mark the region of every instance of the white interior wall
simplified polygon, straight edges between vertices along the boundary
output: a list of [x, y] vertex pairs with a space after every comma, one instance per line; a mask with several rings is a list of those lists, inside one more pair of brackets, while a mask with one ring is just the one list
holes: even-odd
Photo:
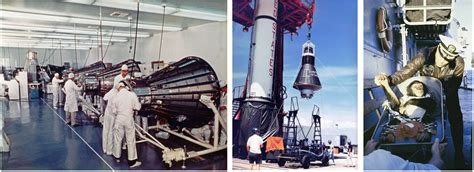
[[[37, 52], [38, 62], [42, 65], [52, 64], [57, 65], [61, 65], [61, 55], [62, 57], [62, 62], [69, 62], [71, 65], [71, 67], [75, 67], [75, 51], [68, 49], [66, 50], [64, 49], [60, 51], [59, 49], [54, 50], [52, 49], [42, 49], [34, 48], [30, 49], [26, 48], [2, 47], [0, 47], [0, 66], [3, 66], [7, 68], [23, 67], [25, 63], [26, 57], [28, 50], [33, 50], [31, 51]], [[77, 55], [78, 59], [79, 67], [83, 66], [85, 57], [87, 56], [88, 50], [77, 50]], [[42, 64], [40, 63], [45, 62]]]
[[[179, 32], [166, 32], [164, 33], [161, 59], [166, 63], [178, 61], [183, 58], [189, 56], [197, 56], [202, 58], [208, 62], [213, 67], [217, 74], [219, 79], [224, 83], [227, 83], [227, 51], [226, 22], [216, 22], [212, 23], [191, 27]], [[145, 70], [151, 69], [151, 61], [157, 61], [159, 57], [160, 34], [156, 34], [152, 37], [148, 38], [139, 38], [137, 42], [136, 56], [136, 60], [145, 63]], [[130, 42], [125, 43], [116, 43], [110, 46], [104, 59], [104, 62], [115, 64], [124, 60], [133, 58], [133, 50], [131, 55], [128, 50], [129, 50]], [[91, 51], [91, 56], [87, 62], [89, 64], [96, 62], [97, 56], [97, 49], [93, 48]], [[104, 53], [106, 48], [104, 45], [103, 49]]]

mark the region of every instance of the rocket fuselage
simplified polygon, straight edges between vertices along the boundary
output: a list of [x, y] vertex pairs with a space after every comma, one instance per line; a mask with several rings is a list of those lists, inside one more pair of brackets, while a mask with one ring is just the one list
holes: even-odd
[[282, 101], [277, 100], [279, 97], [275, 91], [280, 89], [278, 83], [273, 83], [281, 76], [278, 70], [280, 63], [276, 62], [275, 56], [280, 49], [278, 44], [282, 41], [277, 41], [277, 37], [280, 38], [277, 34], [281, 33], [277, 24], [278, 8], [279, 4], [278, 0], [255, 0], [254, 24], [252, 34], [250, 54], [246, 93], [244, 101], [241, 107], [240, 124], [236, 144], [244, 148], [248, 139], [253, 133], [252, 129], [255, 128], [259, 129], [262, 136], [267, 135], [273, 135], [279, 131], [279, 124], [275, 124], [278, 112], [276, 107], [277, 103]]
[[273, 87], [275, 64], [275, 52], [276, 42], [277, 26], [278, 4], [278, 0], [256, 0], [256, 5], [254, 23], [252, 34], [249, 65], [249, 72], [248, 77], [246, 101], [273, 102], [274, 97], [273, 94]]

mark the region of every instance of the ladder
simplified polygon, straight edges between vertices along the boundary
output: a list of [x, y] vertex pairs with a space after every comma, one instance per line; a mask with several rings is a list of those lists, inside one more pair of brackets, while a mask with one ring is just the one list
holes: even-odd
[[291, 103], [287, 118], [287, 122], [285, 126], [284, 125], [285, 129], [284, 137], [287, 147], [292, 148], [298, 145], [297, 142], [297, 132], [298, 128], [295, 122], [295, 119], [297, 119], [297, 115], [299, 108], [297, 97], [296, 96], [291, 98]]
[[242, 104], [244, 99], [245, 99], [243, 91], [244, 91], [244, 86], [238, 86], [233, 88], [233, 93], [232, 110], [232, 116], [235, 120], [235, 117], [240, 108]]
[[241, 101], [238, 99], [233, 99], [232, 106], [232, 115], [234, 118], [239, 109], [241, 105]]
[[315, 129], [314, 127], [313, 139], [316, 145], [317, 144], [322, 144], [321, 127], [321, 116], [319, 114], [320, 110], [319, 106], [315, 105], [313, 107], [312, 116], [314, 121]]

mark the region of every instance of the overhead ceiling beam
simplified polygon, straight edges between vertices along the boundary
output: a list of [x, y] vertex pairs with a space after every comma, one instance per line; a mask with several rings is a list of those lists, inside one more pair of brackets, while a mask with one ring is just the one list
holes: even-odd
[[[86, 42], [82, 41], [66, 40], [45, 39], [34, 39], [20, 38], [18, 37], [14, 38], [10, 37], [4, 38], [6, 37], [1, 37], [0, 39], [0, 43], [16, 44], [17, 43], [39, 43], [47, 45], [66, 44], [74, 44], [76, 43], [78, 45], [97, 46], [101, 44], [96, 41], [90, 41]], [[102, 43], [102, 45], [113, 45], [113, 43], [111, 43], [105, 42], [107, 43]]]
[[[207, 11], [178, 8], [174, 7], [166, 6], [165, 14], [168, 15], [197, 19], [213, 21], [226, 21], [227, 19], [226, 15], [224, 14], [215, 13]], [[65, 0], [65, 2], [76, 3], [81, 4], [98, 6], [112, 8], [129, 10], [136, 11], [136, 5], [137, 5], [136, 1], [123, 1], [97, 0]], [[143, 12], [158, 14], [163, 14], [163, 5], [157, 5], [141, 2], [140, 5], [140, 11]]]
[[[25, 38], [49, 38], [53, 39], [70, 40], [94, 40], [96, 41], [101, 40], [96, 36], [92, 36], [82, 35], [74, 37], [74, 35], [66, 34], [60, 34], [52, 33], [54, 34], [37, 32], [21, 31], [16, 31], [0, 29], [0, 38], [4, 36], [22, 37]], [[102, 39], [107, 41], [109, 40], [112, 42], [126, 42], [129, 41], [125, 38], [114, 38], [110, 39], [110, 37], [103, 37]]]
[[[55, 44], [51, 45], [40, 43], [0, 43], [0, 45], [4, 45], [19, 46], [17, 45], [24, 46], [37, 46], [50, 47], [74, 47], [74, 44]], [[75, 45], [79, 48], [92, 48], [97, 46], [83, 45]]]
[[[90, 18], [69, 16], [57, 15], [49, 13], [43, 12], [37, 12], [35, 13], [30, 10], [26, 11], [12, 10], [7, 10], [7, 7], [3, 7], [3, 9], [0, 9], [0, 18], [7, 19], [18, 19], [33, 20], [53, 22], [69, 23], [78, 24], [91, 25], [98, 26], [100, 21], [99, 19], [94, 18]], [[130, 24], [128, 20], [102, 20], [102, 26], [119, 27], [129, 28]], [[156, 30], [162, 30], [162, 25], [155, 25], [144, 23], [140, 23], [138, 27], [139, 29]], [[182, 29], [181, 27], [169, 26], [163, 26], [163, 31], [181, 31]], [[136, 28], [133, 25], [132, 28]]]
[[[60, 33], [78, 34], [89, 35], [98, 35], [98, 33], [96, 29], [92, 29], [79, 27], [73, 28], [75, 27], [69, 27], [49, 26], [45, 25], [27, 24], [18, 23], [5, 21], [0, 21], [0, 29], [10, 29], [28, 31], [39, 31], [43, 32]], [[133, 37], [133, 35], [128, 32], [114, 30], [113, 32], [113, 36], [116, 37]], [[136, 37], [142, 38], [146, 38], [151, 36], [152, 35], [146, 32], [138, 32]], [[107, 30], [103, 29], [102, 31], [102, 35], [108, 36], [112, 36], [112, 30]]]
[[[52, 46], [36, 45], [20, 44], [14, 45], [16, 44], [0, 44], [0, 47], [18, 48], [31, 48], [48, 49], [59, 49], [59, 46]], [[75, 47], [73, 46], [61, 46], [61, 49], [75, 49]], [[87, 50], [94, 47], [76, 47], [76, 49], [81, 50]]]

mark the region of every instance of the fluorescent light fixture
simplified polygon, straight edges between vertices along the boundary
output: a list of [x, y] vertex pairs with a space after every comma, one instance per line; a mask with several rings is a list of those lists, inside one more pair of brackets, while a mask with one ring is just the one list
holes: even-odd
[[177, 12], [172, 14], [172, 15], [184, 17], [200, 19], [214, 21], [226, 21], [227, 19], [226, 15], [224, 15], [213, 13], [197, 11], [193, 10], [181, 9]]
[[[96, 46], [100, 45], [100, 43], [96, 42], [79, 42], [74, 43], [74, 41], [67, 41], [69, 40], [63, 41], [56, 40], [40, 39], [6, 39], [0, 38], [0, 44], [8, 44], [27, 43], [33, 43], [47, 45], [47, 46], [54, 45], [70, 45], [74, 46], [74, 44], [78, 45], [79, 46]], [[104, 45], [102, 46], [113, 45], [106, 42], [105, 42], [101, 44]]]
[[7, 17], [23, 19], [36, 20], [48, 21], [57, 22], [68, 22], [69, 18], [67, 17], [58, 16], [50, 15], [35, 14], [31, 13], [25, 13], [10, 11], [1, 10], [2, 18], [6, 18]]
[[[125, 27], [130, 27], [130, 25], [129, 23], [110, 21], [102, 21], [102, 25], [106, 26]], [[162, 26], [158, 25], [154, 25], [139, 23], [138, 25], [139, 29], [158, 30], [162, 30]], [[182, 29], [183, 28], [177, 27], [167, 26], [163, 26], [163, 30], [166, 31], [181, 31]], [[72, 23], [89, 24], [88, 22], [84, 21], [81, 19], [70, 19], [74, 22]], [[135, 24], [133, 24], [132, 28], [135, 28]]]
[[77, 3], [86, 4], [90, 5], [94, 3], [96, 0], [65, 0], [65, 2]]
[[[216, 21], [226, 21], [227, 19], [226, 15], [208, 12], [205, 12], [196, 10], [184, 9], [166, 6], [165, 14], [183, 17], [199, 19], [205, 20]], [[137, 3], [132, 1], [122, 1], [98, 0], [94, 1], [88, 0], [65, 0], [65, 2], [68, 2], [81, 4], [92, 5], [111, 8], [122, 9], [136, 11], [137, 7]], [[140, 3], [140, 11], [143, 12], [159, 14], [163, 14], [163, 6], [144, 3]]]
[[[7, 11], [3, 9], [0, 9], [0, 14], [2, 14], [1, 18], [14, 18], [18, 19], [37, 20], [55, 22], [73, 23], [78, 24], [95, 25], [99, 25], [99, 19], [86, 18], [72, 17], [68, 17], [41, 13], [43, 14], [15, 11]], [[121, 27], [125, 27], [129, 29], [130, 25], [129, 21], [120, 21], [102, 20], [102, 26]], [[161, 30], [162, 26], [143, 23], [139, 23], [139, 29], [157, 30]], [[180, 27], [168, 26], [164, 26], [162, 30], [169, 31], [179, 31], [183, 29]], [[132, 28], [135, 28], [135, 25], [132, 25]]]
[[[58, 49], [59, 47], [60, 46], [56, 46], [50, 47], [52, 46], [35, 45], [30, 45], [16, 44], [18, 45], [12, 44], [0, 44], [0, 47], [4, 47], [19, 48], [31, 48], [48, 49]], [[87, 50], [90, 48], [88, 47], [77, 47], [76, 49], [81, 50]], [[69, 47], [63, 46], [65, 47], [61, 47], [61, 49], [75, 49], [74, 47]], [[91, 48], [93, 48], [92, 46]]]
[[[39, 34], [27, 33], [29, 32], [20, 33], [10, 32], [0, 31], [0, 35], [5, 36], [13, 36], [24, 37], [31, 38], [29, 37], [42, 38], [48, 38], [65, 39], [74, 39], [74, 37], [66, 36], [53, 35]], [[87, 38], [81, 37], [77, 37], [78, 40], [89, 39]]]
[[[49, 32], [62, 33], [78, 34], [91, 35], [96, 35], [98, 34], [96, 29], [81, 28], [67, 27], [46, 26], [44, 25], [32, 25], [30, 24], [26, 25], [12, 24], [12, 22], [2, 22], [2, 24], [0, 24], [0, 29], [12, 29], [16, 30], [35, 31]], [[114, 30], [113, 35], [115, 37], [133, 37], [135, 36], [134, 32], [131, 36], [128, 32]], [[144, 32], [138, 32], [136, 37], [144, 38], [152, 36], [148, 33]], [[112, 30], [107, 30], [103, 29], [102, 31], [102, 35], [106, 35], [111, 36], [112, 34]]]
[[65, 47], [75, 47], [73, 46], [82, 47], [95, 47], [97, 46], [81, 44], [76, 45], [72, 44], [68, 44], [60, 43], [62, 44], [57, 43], [51, 44], [51, 43], [35, 42], [2, 42], [0, 45], [15, 45], [32, 46], [37, 46], [54, 47], [60, 47], [58, 46]]
[[[91, 46], [96, 46], [100, 45], [99, 43], [95, 42], [92, 43], [88, 42], [78, 42], [75, 44], [80, 45]], [[68, 44], [75, 45], [74, 41], [61, 41], [61, 44]], [[47, 44], [45, 45], [51, 44], [51, 41], [46, 40], [42, 40], [38, 43]], [[104, 46], [111, 45], [113, 44], [110, 44], [106, 42], [105, 42], [101, 44]], [[59, 44], [59, 41], [54, 41], [53, 44]]]
[[[119, 9], [123, 9], [132, 11], [136, 11], [137, 9], [137, 3], [134, 1], [128, 1], [124, 0], [120, 1], [100, 0], [93, 0], [95, 1], [87, 0], [64, 0], [64, 2], [76, 3], [78, 4], [93, 5], [97, 6], [104, 7]], [[140, 11], [143, 12], [154, 13], [163, 14], [163, 6], [148, 4], [144, 3], [140, 3]], [[177, 11], [177, 9], [173, 7], [166, 7], [165, 14], [168, 14], [173, 13]]]
[[[52, 38], [56, 39], [77, 40], [94, 40], [98, 41], [101, 39], [96, 37], [98, 36], [86, 36], [82, 35], [74, 37], [69, 34], [48, 34], [36, 32], [15, 31], [4, 30], [0, 29], [0, 35], [4, 36], [23, 37], [32, 38], [30, 37], [37, 38]], [[102, 41], [105, 42], [110, 40], [113, 42], [126, 42], [129, 40], [122, 38], [112, 38], [104, 36], [103, 38], [102, 36]]]
[[[90, 5], [105, 7], [120, 9], [124, 9], [134, 11], [138, 10], [137, 9], [137, 4], [136, 2], [126, 1], [105, 1], [97, 0]], [[144, 3], [140, 3], [140, 11], [152, 13], [156, 13], [163, 14], [163, 6], [148, 4]], [[172, 7], [166, 7], [165, 14], [168, 14], [173, 13], [177, 11], [177, 9]], [[68, 2], [67, 0], [65, 1]], [[78, 1], [80, 0], [75, 0]]]
[[0, 43], [4, 43], [15, 42], [38, 42], [41, 40], [37, 39], [19, 39], [3, 38], [4, 37], [0, 38]]

